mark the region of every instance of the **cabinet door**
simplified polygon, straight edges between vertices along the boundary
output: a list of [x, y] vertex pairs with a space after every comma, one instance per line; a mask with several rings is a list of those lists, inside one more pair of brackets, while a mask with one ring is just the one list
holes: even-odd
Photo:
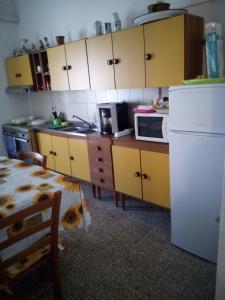
[[74, 139], [68, 139], [69, 148], [71, 164], [72, 176], [90, 182], [90, 170], [88, 152], [87, 142], [86, 140]]
[[114, 67], [112, 63], [113, 55], [112, 50], [112, 46], [111, 33], [106, 35], [100, 36], [95, 38], [87, 39], [87, 46], [88, 58], [90, 77], [91, 89], [115, 89], [114, 74]]
[[68, 70], [69, 82], [70, 90], [86, 90], [90, 89], [89, 78], [87, 60], [86, 44], [85, 40], [81, 40], [76, 42], [70, 43], [65, 45]]
[[51, 80], [51, 89], [55, 91], [58, 91], [69, 90], [68, 76], [66, 67], [66, 63], [65, 50], [64, 45], [63, 45], [47, 49], [47, 53], [48, 59], [49, 69]]
[[141, 150], [141, 156], [142, 176], [143, 196], [143, 200], [156, 204], [163, 207], [170, 208], [170, 200], [169, 177], [169, 155], [164, 153], [154, 152], [147, 151]]
[[116, 146], [112, 146], [113, 164], [114, 172], [115, 190], [122, 193], [139, 198], [142, 198], [142, 192], [140, 163], [140, 151], [137, 149], [133, 149], [124, 147]]
[[39, 150], [40, 154], [48, 156], [47, 157], [47, 168], [54, 170], [55, 168], [54, 158], [53, 153], [51, 137], [51, 135], [43, 133], [37, 133], [37, 137]]
[[69, 155], [69, 151], [67, 138], [55, 136], [52, 136], [52, 143], [54, 154], [55, 166], [55, 170], [59, 172], [67, 175], [71, 175], [71, 171]]
[[6, 59], [6, 65], [8, 76], [9, 85], [13, 86], [26, 85], [33, 85], [33, 82], [31, 70], [29, 57], [28, 55], [24, 55], [22, 56], [14, 57]]
[[116, 88], [145, 88], [145, 72], [144, 51], [144, 47], [143, 26], [133, 28], [116, 32], [112, 34], [114, 60], [115, 64], [114, 66], [115, 70], [115, 76]]
[[146, 66], [146, 87], [154, 87], [167, 86], [181, 84], [182, 80], [184, 80], [184, 15], [176, 17], [162, 20], [144, 25], [145, 46]]

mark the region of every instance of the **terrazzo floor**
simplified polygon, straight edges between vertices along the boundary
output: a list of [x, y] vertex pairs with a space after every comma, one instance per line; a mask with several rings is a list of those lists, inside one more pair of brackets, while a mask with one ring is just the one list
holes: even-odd
[[[93, 220], [87, 231], [79, 231], [67, 233], [64, 238], [65, 251], [61, 255], [61, 272], [64, 300], [96, 299], [100, 300], [121, 299], [139, 299], [162, 300], [166, 299], [177, 300], [209, 300], [214, 299], [216, 274], [216, 269], [215, 265], [186, 252], [170, 244], [170, 212], [130, 198], [126, 202], [127, 207], [124, 211], [120, 208], [115, 208], [112, 198], [112, 194], [105, 191], [102, 200], [93, 199], [90, 185], [82, 184], [85, 194], [89, 200]], [[39, 299], [44, 300], [54, 299], [53, 292], [49, 293]]]

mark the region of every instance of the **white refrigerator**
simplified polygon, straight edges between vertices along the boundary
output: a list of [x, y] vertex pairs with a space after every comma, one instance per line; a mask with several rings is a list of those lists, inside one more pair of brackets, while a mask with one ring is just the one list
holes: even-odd
[[216, 262], [217, 258], [219, 231], [220, 211], [223, 187], [225, 144], [225, 84], [214, 84], [212, 85], [199, 85], [172, 87], [169, 89], [170, 109], [169, 115], [170, 125], [169, 139], [170, 159], [171, 206], [171, 243], [210, 261]]

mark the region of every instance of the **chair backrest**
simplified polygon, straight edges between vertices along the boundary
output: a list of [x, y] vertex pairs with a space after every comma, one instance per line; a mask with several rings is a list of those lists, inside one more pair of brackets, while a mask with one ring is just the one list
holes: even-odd
[[23, 160], [30, 159], [32, 160], [34, 164], [37, 164], [43, 167], [44, 168], [46, 168], [47, 160], [47, 156], [45, 155], [42, 156], [42, 155], [36, 152], [19, 152], [19, 156], [18, 154], [19, 159]]
[[29, 228], [25, 228], [22, 232], [12, 236], [5, 240], [0, 242], [0, 251], [4, 250], [16, 243], [41, 231], [44, 229], [49, 228], [49, 234], [43, 238], [34, 243], [30, 246], [24, 250], [2, 261], [0, 261], [0, 270], [1, 274], [0, 278], [7, 276], [3, 274], [3, 270], [7, 268], [20, 260], [36, 251], [41, 249], [46, 246], [50, 246], [50, 252], [56, 252], [58, 249], [58, 236], [59, 214], [61, 199], [61, 191], [55, 192], [53, 197], [28, 207], [24, 209], [6, 217], [0, 220], [0, 230], [1, 230], [15, 224], [19, 221], [27, 220], [30, 217], [47, 209], [51, 209], [51, 213], [49, 219], [42, 221], [42, 220]]

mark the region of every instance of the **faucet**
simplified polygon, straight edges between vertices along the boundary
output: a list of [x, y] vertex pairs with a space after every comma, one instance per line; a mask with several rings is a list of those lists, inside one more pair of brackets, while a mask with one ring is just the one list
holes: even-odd
[[88, 129], [91, 129], [96, 127], [97, 126], [93, 123], [91, 123], [81, 118], [76, 115], [73, 114], [72, 118], [76, 118], [88, 125]]

